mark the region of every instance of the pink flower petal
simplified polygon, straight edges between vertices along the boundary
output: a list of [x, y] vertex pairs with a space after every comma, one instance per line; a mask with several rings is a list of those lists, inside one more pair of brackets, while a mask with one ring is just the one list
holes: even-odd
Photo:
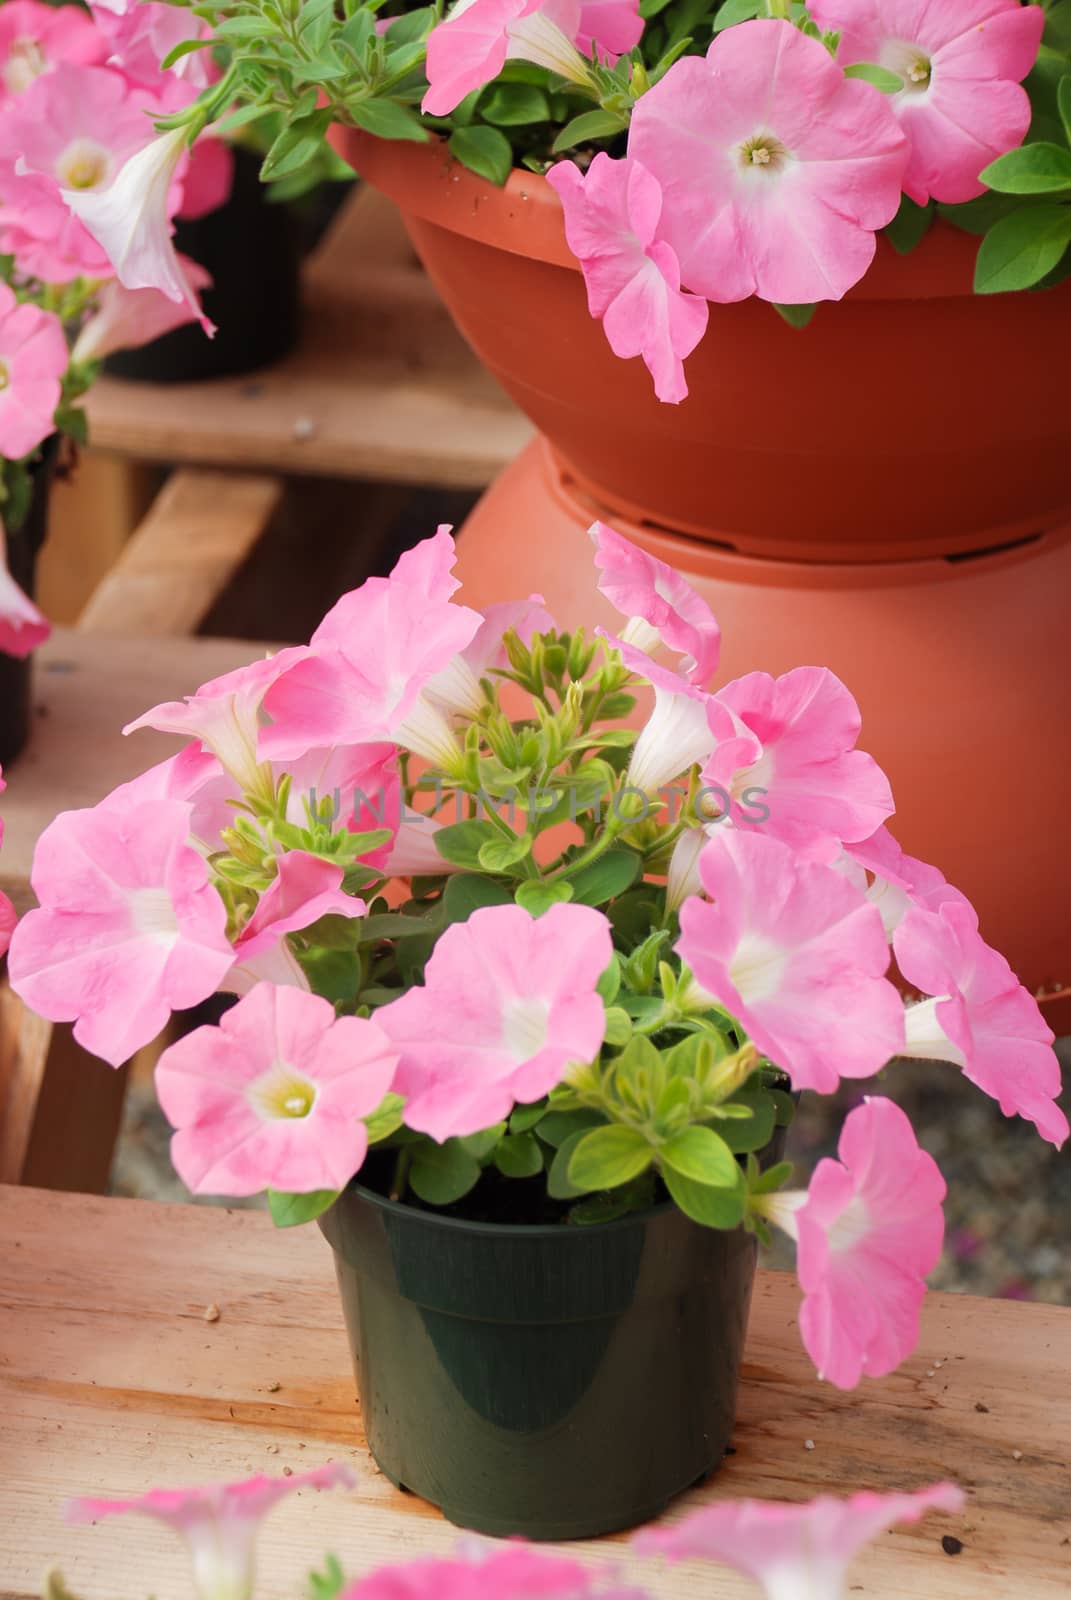
[[676, 570], [640, 549], [604, 523], [596, 521], [588, 531], [595, 546], [595, 563], [600, 572], [599, 589], [625, 617], [639, 617], [657, 632], [666, 647], [684, 656], [680, 666], [690, 683], [705, 689], [717, 670], [720, 651], [720, 627], [706, 602]]

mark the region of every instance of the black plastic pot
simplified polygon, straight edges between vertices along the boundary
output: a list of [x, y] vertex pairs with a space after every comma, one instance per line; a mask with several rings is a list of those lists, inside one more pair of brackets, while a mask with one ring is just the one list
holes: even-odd
[[[58, 440], [54, 437], [44, 445], [40, 461], [32, 468], [33, 496], [27, 515], [19, 527], [5, 529], [8, 570], [27, 596], [34, 597], [37, 556], [46, 538], [50, 487], [58, 451]], [[0, 651], [0, 766], [6, 766], [16, 758], [26, 744], [32, 724], [32, 657], [16, 658]]]
[[217, 327], [215, 338], [208, 339], [198, 324], [187, 324], [138, 349], [120, 351], [107, 358], [106, 370], [121, 377], [160, 383], [178, 383], [240, 375], [278, 362], [294, 347], [299, 329], [301, 232], [288, 206], [271, 202], [259, 178], [260, 156], [236, 147], [232, 195], [223, 206], [199, 219], [178, 222], [175, 234], [176, 249], [201, 264], [212, 275], [213, 287], [203, 293], [204, 310]]
[[453, 1523], [485, 1533], [543, 1539], [589, 1538], [651, 1520], [672, 1498], [717, 1468], [730, 1441], [743, 1342], [755, 1267], [755, 1242], [741, 1230], [724, 1234], [693, 1224], [670, 1203], [601, 1226], [509, 1226], [460, 1221], [401, 1205], [353, 1183], [320, 1222], [333, 1248], [368, 1444], [388, 1479], [436, 1504]]

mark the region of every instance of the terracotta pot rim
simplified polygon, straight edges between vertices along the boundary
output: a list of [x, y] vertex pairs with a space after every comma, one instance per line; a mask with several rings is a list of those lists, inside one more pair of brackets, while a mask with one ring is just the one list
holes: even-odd
[[[511, 253], [577, 272], [580, 266], [566, 244], [560, 199], [544, 176], [516, 167], [502, 188], [478, 176], [452, 157], [445, 139], [434, 135], [425, 143], [387, 140], [338, 124], [331, 133], [332, 145], [360, 174], [407, 210], [428, 222]], [[979, 240], [939, 219], [919, 246], [908, 256], [900, 256], [883, 236], [878, 238], [874, 264], [846, 299], [924, 299], [973, 296], [973, 271]]]

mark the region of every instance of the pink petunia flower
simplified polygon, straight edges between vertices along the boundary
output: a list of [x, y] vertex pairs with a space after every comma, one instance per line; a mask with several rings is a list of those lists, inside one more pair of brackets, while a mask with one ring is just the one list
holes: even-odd
[[[61, 192], [65, 202], [99, 246], [109, 264], [109, 271], [129, 290], [154, 289], [178, 305], [185, 305], [210, 337], [216, 330], [203, 312], [195, 290], [185, 272], [173, 242], [171, 218], [182, 197], [175, 181], [186, 150], [187, 129], [180, 127], [151, 139], [127, 157], [118, 170], [89, 188], [65, 186]], [[146, 117], [142, 123], [151, 130], [151, 121]]]
[[340, 1600], [545, 1600], [651, 1600], [645, 1593], [632, 1587], [623, 1588], [604, 1575], [562, 1557], [541, 1553], [518, 1542], [509, 1547], [444, 1558], [430, 1557], [376, 1571], [347, 1588]]
[[22, 659], [29, 655], [50, 636], [51, 628], [49, 621], [15, 581], [8, 570], [6, 555], [6, 534], [0, 521], [0, 652]]
[[[90, 8], [97, 27], [107, 46], [109, 63], [119, 68], [134, 82], [153, 88], [157, 87], [161, 78], [161, 63], [175, 46], [190, 39], [205, 38], [211, 34], [212, 29], [189, 8], [165, 3], [160, 0], [90, 0]], [[210, 49], [201, 49], [180, 58], [168, 72], [199, 92], [216, 77]]]
[[907, 1041], [902, 1053], [914, 1058], [950, 1061], [961, 1068], [971, 1082], [998, 1101], [1005, 1116], [1019, 1115], [1034, 1123], [1043, 1137], [1059, 1148], [1071, 1132], [1066, 1116], [1055, 1102], [1061, 1091], [1060, 1065], [1052, 1046], [1054, 1037], [1037, 1003], [1017, 979], [1004, 957], [987, 945], [978, 930], [976, 917], [968, 904], [948, 900], [933, 910], [911, 909], [895, 931], [894, 946], [897, 962], [906, 981], [933, 998], [909, 1008], [906, 1015]]
[[598, 588], [629, 621], [622, 635], [626, 643], [651, 651], [660, 644], [683, 657], [679, 668], [691, 684], [704, 689], [716, 673], [720, 654], [720, 627], [706, 602], [684, 578], [670, 566], [642, 550], [607, 525], [597, 520], [588, 531], [595, 547], [595, 563], [600, 572]]
[[[797, 849], [824, 844], [830, 846], [868, 838], [895, 811], [889, 781], [872, 757], [854, 748], [862, 725], [858, 705], [845, 685], [829, 669], [800, 666], [775, 679], [762, 671], [747, 674], [716, 692], [715, 699], [730, 710], [758, 741], [762, 752], [753, 763], [740, 767], [733, 747], [719, 745], [702, 772], [702, 782], [726, 791], [732, 798], [732, 821], [739, 828], [757, 827]], [[761, 791], [768, 816], [758, 822], [738, 803], [751, 789]]]
[[[208, 132], [197, 139], [190, 151], [182, 180], [182, 202], [177, 215], [183, 221], [196, 220], [217, 210], [228, 200], [232, 192], [235, 172], [235, 157], [232, 145]], [[184, 258], [180, 257], [180, 263], [184, 264]]]
[[75, 1037], [85, 1048], [117, 1067], [155, 1038], [172, 1012], [196, 1005], [214, 992], [234, 957], [225, 933], [226, 913], [203, 857], [189, 844], [191, 805], [177, 800], [149, 799], [113, 810], [106, 802], [96, 808], [62, 813], [43, 831], [35, 850], [31, 881], [40, 906], [25, 915], [13, 938], [8, 960], [12, 986], [30, 1008], [52, 1021], [73, 1021]]
[[256, 1573], [255, 1542], [260, 1521], [281, 1501], [301, 1489], [354, 1488], [357, 1482], [349, 1468], [340, 1463], [331, 1463], [307, 1473], [276, 1479], [257, 1476], [242, 1482], [180, 1490], [155, 1489], [140, 1497], [125, 1499], [78, 1498], [68, 1503], [67, 1520], [74, 1523], [94, 1522], [114, 1515], [139, 1514], [161, 1521], [181, 1534], [190, 1549], [197, 1600], [253, 1600]]
[[245, 995], [262, 981], [311, 991], [311, 986], [287, 939], [287, 934], [307, 929], [326, 914], [354, 918], [365, 915], [366, 902], [342, 890], [344, 871], [338, 864], [296, 849], [280, 856], [275, 880], [261, 896], [256, 907], [234, 944], [235, 962], [219, 985], [224, 991]]
[[882, 1377], [893, 1371], [916, 1348], [925, 1277], [939, 1260], [945, 1227], [941, 1207], [947, 1188], [933, 1158], [919, 1148], [907, 1115], [889, 1100], [868, 1098], [845, 1118], [838, 1145], [838, 1158], [819, 1161], [806, 1194], [782, 1192], [763, 1201], [762, 1210], [797, 1241], [797, 1273], [805, 1295], [799, 1319], [803, 1342], [821, 1377], [846, 1390], [856, 1387], [861, 1376]]
[[508, 666], [508, 657], [503, 640], [507, 631], [514, 631], [521, 643], [528, 646], [536, 633], [554, 631], [554, 621], [543, 605], [542, 596], [532, 595], [528, 600], [487, 605], [483, 613], [483, 619], [470, 643], [428, 681], [424, 692], [431, 700], [440, 704], [449, 712], [470, 717], [478, 714], [487, 702], [480, 685], [480, 679]]
[[685, 286], [715, 302], [735, 302], [752, 294], [780, 304], [838, 300], [866, 273], [876, 250], [875, 231], [890, 222], [899, 208], [907, 143], [884, 95], [865, 82], [846, 79], [823, 45], [783, 20], [753, 19], [718, 33], [705, 58], [684, 57], [637, 102], [630, 125], [628, 153], [646, 165], [662, 187], [660, 234], [675, 252]]
[[[286, 808], [287, 820], [299, 827], [308, 827], [309, 809], [318, 809], [325, 800], [330, 804], [332, 828], [365, 833], [386, 828], [396, 835], [401, 820], [402, 796], [396, 746], [384, 742], [313, 750], [288, 762], [272, 764], [277, 781], [286, 773], [292, 780]], [[391, 849], [390, 841], [360, 858], [371, 867], [382, 869]]]
[[721, 828], [699, 857], [700, 877], [712, 904], [691, 898], [681, 908], [681, 935], [676, 948], [702, 988], [738, 1020], [761, 1051], [790, 1076], [796, 1088], [831, 1093], [841, 1077], [864, 1078], [878, 1071], [903, 1047], [904, 1028], [901, 998], [884, 976], [891, 958], [878, 912], [852, 884], [829, 866], [799, 859], [786, 845], [762, 832], [744, 832], [735, 828]]
[[38, 77], [51, 70], [61, 61], [92, 64], [102, 60], [103, 41], [89, 17], [75, 5], [52, 6], [37, 0], [8, 0], [0, 8], [0, 107], [8, 99], [24, 93]]
[[573, 82], [586, 85], [589, 80], [588, 66], [574, 44], [581, 28], [581, 0], [458, 0], [448, 15], [428, 35], [426, 69], [429, 87], [422, 101], [422, 111], [435, 116], [447, 116], [469, 94], [496, 79], [507, 60], [523, 60], [539, 65]]
[[260, 983], [221, 1018], [219, 1025], [198, 1028], [162, 1053], [154, 1077], [161, 1106], [175, 1130], [170, 1153], [177, 1172], [192, 1192], [239, 1197], [271, 1189], [298, 1193], [343, 1188], [362, 1165], [369, 1141], [362, 1118], [374, 1111], [393, 1084], [397, 1056], [393, 1045], [376, 1022], [354, 1017], [337, 1017], [329, 1001], [296, 988]]
[[663, 210], [663, 192], [656, 177], [634, 157], [617, 161], [600, 151], [584, 175], [572, 161], [561, 161], [546, 174], [562, 201], [567, 243], [582, 265], [591, 316], [600, 319], [612, 351], [622, 358], [642, 357], [654, 381], [656, 396], [664, 402], [679, 403], [688, 393], [682, 362], [697, 346], [706, 330], [709, 311], [706, 301], [682, 290], [678, 255], [659, 231]]
[[98, 809], [110, 811], [122, 818], [131, 807], [152, 800], [181, 801], [190, 804], [189, 843], [205, 857], [223, 848], [221, 831], [232, 826], [235, 819], [234, 801], [238, 796], [237, 786], [215, 757], [194, 741], [175, 754], [114, 789], [99, 804]]
[[753, 1500], [727, 1501], [699, 1509], [674, 1527], [644, 1529], [632, 1539], [633, 1548], [643, 1554], [661, 1553], [671, 1560], [713, 1560], [750, 1576], [763, 1588], [768, 1600], [845, 1600], [848, 1567], [861, 1548], [896, 1523], [919, 1521], [930, 1509], [959, 1512], [966, 1503], [962, 1490], [949, 1483], [940, 1483], [909, 1494], [860, 1493], [841, 1500], [826, 1495], [804, 1504], [783, 1504]]
[[[140, 347], [187, 323], [200, 319], [200, 304], [176, 303], [156, 289], [128, 290], [115, 278], [104, 285], [97, 298], [97, 309], [82, 327], [72, 350], [71, 359], [76, 363], [102, 359], [115, 351]], [[178, 259], [192, 289], [198, 293], [212, 284], [211, 276], [204, 268], [181, 254]]]
[[435, 835], [444, 825], [430, 816], [407, 810], [402, 816], [400, 825], [383, 868], [386, 877], [436, 876], [460, 871], [459, 867], [446, 861], [439, 853], [435, 844]]
[[631, 52], [641, 39], [645, 24], [640, 12], [639, 0], [581, 0], [579, 30], [576, 41], [580, 52], [589, 58], [594, 47], [604, 61]]
[[887, 937], [891, 941], [898, 925], [914, 904], [931, 911], [947, 901], [956, 901], [968, 907], [977, 923], [977, 918], [966, 897], [946, 880], [939, 869], [906, 854], [884, 825], [866, 840], [845, 844], [842, 860], [831, 862], [841, 870], [853, 872], [867, 896], [880, 910]]
[[841, 32], [837, 60], [845, 65], [861, 61], [877, 63], [902, 76], [904, 88], [887, 99], [910, 143], [903, 188], [914, 201], [965, 202], [985, 192], [979, 174], [992, 160], [1021, 144], [1031, 121], [1030, 99], [1020, 83], [1034, 66], [1046, 18], [1042, 7], [1013, 0], [872, 0], [812, 0], [809, 14], [823, 28]]
[[54, 430], [54, 414], [61, 398], [61, 382], [68, 365], [68, 352], [62, 325], [56, 316], [30, 303], [17, 303], [11, 287], [0, 282], [0, 455], [15, 461], [37, 448]]
[[376, 1019], [400, 1054], [395, 1090], [406, 1097], [405, 1123], [441, 1142], [451, 1136], [473, 1134], [506, 1116], [516, 1102], [535, 1102], [559, 1082], [569, 1064], [593, 1060], [602, 1044], [606, 1015], [595, 985], [611, 960], [612, 948], [608, 921], [599, 911], [581, 905], [557, 904], [537, 919], [517, 905], [476, 910], [467, 922], [451, 925], [439, 939], [426, 967], [424, 983], [376, 1011]]

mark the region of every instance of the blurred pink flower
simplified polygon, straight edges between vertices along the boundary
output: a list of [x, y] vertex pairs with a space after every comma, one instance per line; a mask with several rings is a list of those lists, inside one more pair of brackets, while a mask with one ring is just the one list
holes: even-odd
[[[160, 65], [173, 48], [187, 40], [209, 37], [213, 30], [188, 7], [165, 3], [161, 0], [89, 0], [93, 18], [107, 46], [109, 63], [119, 68], [134, 82], [157, 89], [162, 76]], [[219, 75], [212, 65], [211, 49], [201, 49], [182, 56], [168, 72], [197, 91], [205, 87]]]
[[883, 95], [866, 82], [846, 79], [823, 45], [783, 20], [753, 19], [718, 33], [705, 57], [682, 58], [637, 102], [631, 121], [627, 151], [649, 169], [661, 185], [663, 201], [660, 235], [675, 251], [686, 288], [715, 302], [739, 301], [752, 294], [783, 304], [839, 299], [866, 273], [876, 250], [875, 231], [891, 221], [898, 210], [907, 143]]
[[53, 6], [36, 0], [8, 0], [0, 8], [0, 107], [9, 98], [22, 94], [38, 77], [51, 70], [61, 61], [89, 64], [101, 61], [104, 41], [88, 16], [76, 5]]
[[1028, 130], [1032, 114], [1029, 97], [1020, 85], [1035, 63], [1045, 21], [1043, 8], [1010, 0], [942, 0], [810, 0], [809, 13], [822, 28], [841, 32], [837, 60], [843, 65], [863, 61], [880, 64], [903, 77], [904, 88], [887, 99], [909, 140], [909, 154], [902, 188], [920, 205], [932, 198], [945, 203], [964, 202], [985, 192], [978, 173], [996, 157], [1020, 145]]
[[573, 82], [588, 82], [587, 65], [574, 44], [581, 27], [581, 0], [460, 0], [428, 36], [426, 70], [429, 86], [421, 104], [423, 112], [445, 117], [469, 94], [496, 79], [507, 60], [523, 60], [539, 65]]
[[30, 453], [54, 431], [53, 417], [61, 396], [61, 382], [68, 365], [68, 351], [62, 325], [55, 315], [27, 302], [17, 303], [13, 290], [0, 281], [0, 455], [14, 461]]
[[562, 201], [567, 242], [583, 271], [591, 316], [600, 319], [613, 353], [625, 359], [641, 355], [653, 379], [657, 398], [677, 404], [688, 395], [682, 360], [693, 352], [706, 330], [709, 310], [706, 301], [682, 290], [678, 256], [659, 230], [664, 198], [657, 178], [636, 159], [614, 160], [600, 151], [584, 175], [571, 160], [562, 161], [548, 171], [547, 179]]
[[[17, 915], [9, 898], [4, 893], [0, 892], [0, 957], [6, 952], [10, 942], [10, 937], [17, 922]], [[6, 783], [0, 771], [0, 794], [6, 787]], [[0, 845], [3, 838], [3, 821], [0, 817]]]
[[439, 1140], [474, 1133], [505, 1117], [516, 1102], [535, 1102], [559, 1082], [569, 1065], [594, 1059], [602, 1043], [606, 1013], [595, 986], [611, 960], [612, 948], [608, 920], [594, 908], [558, 903], [537, 919], [517, 905], [477, 909], [465, 923], [452, 924], [440, 937], [426, 966], [424, 982], [377, 1011], [375, 1018], [400, 1053], [395, 1090], [406, 1097], [405, 1124]]
[[374, 1111], [392, 1085], [397, 1057], [382, 1028], [365, 1018], [337, 1017], [329, 1001], [300, 989], [261, 982], [223, 1016], [218, 1026], [200, 1027], [163, 1051], [154, 1076], [160, 1105], [175, 1130], [170, 1151], [176, 1171], [192, 1192], [238, 1197], [271, 1189], [298, 1193], [343, 1188], [362, 1165], [369, 1141], [362, 1118]]
[[580, 52], [589, 58], [594, 45], [604, 60], [629, 53], [639, 42], [644, 30], [644, 21], [640, 13], [639, 0], [581, 0], [579, 30], [576, 40]]
[[630, 542], [606, 524], [597, 520], [588, 531], [595, 547], [595, 563], [600, 572], [598, 589], [630, 621], [621, 635], [626, 643], [651, 651], [660, 644], [681, 656], [680, 669], [691, 684], [706, 689], [717, 670], [720, 653], [720, 627], [706, 602], [678, 571]]
[[[730, 745], [717, 747], [702, 772], [702, 782], [726, 790], [733, 797], [732, 821], [739, 828], [757, 827], [797, 849], [867, 838], [895, 811], [889, 781], [872, 757], [854, 748], [862, 725], [859, 709], [847, 687], [827, 668], [799, 667], [775, 679], [765, 672], [752, 672], [716, 691], [715, 699], [730, 710], [757, 738], [762, 752], [751, 765], [736, 767], [737, 754]], [[749, 790], [759, 789], [769, 817], [755, 822], [737, 802]]]
[[224, 140], [207, 133], [196, 141], [190, 152], [182, 179], [182, 202], [177, 214], [180, 219], [186, 221], [196, 220], [220, 208], [230, 197], [234, 182], [235, 160], [233, 148]]
[[376, 1571], [347, 1588], [340, 1600], [553, 1600], [648, 1600], [645, 1593], [631, 1587], [623, 1588], [601, 1574], [562, 1557], [533, 1550], [518, 1542], [510, 1546], [447, 1558], [429, 1557]]
[[631, 1542], [641, 1554], [662, 1553], [671, 1561], [702, 1559], [718, 1562], [750, 1576], [763, 1588], [768, 1600], [843, 1600], [847, 1593], [847, 1568], [861, 1548], [896, 1523], [917, 1521], [932, 1508], [956, 1513], [966, 1504], [963, 1492], [951, 1483], [942, 1483], [908, 1494], [860, 1493], [841, 1500], [826, 1495], [806, 1504], [782, 1504], [752, 1500], [727, 1501], [697, 1510], [674, 1527], [643, 1529]]
[[234, 957], [225, 933], [226, 914], [204, 859], [189, 843], [192, 806], [181, 801], [150, 798], [131, 805], [63, 812], [44, 830], [35, 849], [31, 882], [40, 905], [24, 917], [12, 939], [8, 965], [13, 989], [34, 1010], [51, 1021], [73, 1021], [75, 1038], [88, 1050], [117, 1067], [155, 1038], [173, 1010], [191, 1007], [214, 992]]
[[134, 1513], [160, 1520], [180, 1533], [188, 1545], [193, 1567], [194, 1587], [199, 1600], [252, 1600], [255, 1582], [255, 1541], [260, 1520], [280, 1501], [305, 1488], [355, 1487], [355, 1478], [347, 1466], [331, 1463], [307, 1473], [276, 1479], [258, 1476], [243, 1482], [184, 1490], [155, 1489], [140, 1497], [122, 1500], [82, 1498], [68, 1502], [67, 1519], [74, 1523], [95, 1522], [110, 1516]]
[[[0, 522], [0, 652], [20, 659], [26, 657], [50, 636], [51, 626], [48, 620], [14, 580], [7, 567], [5, 530]], [[0, 396], [0, 416], [2, 416], [2, 396]]]
[[[176, 303], [155, 288], [128, 290], [116, 279], [110, 279], [97, 296], [97, 308], [80, 330], [70, 357], [76, 363], [102, 359], [114, 351], [140, 347], [189, 322], [200, 320], [200, 303]], [[178, 259], [192, 290], [198, 292], [211, 286], [211, 277], [202, 266], [181, 254]]]
[[712, 904], [694, 897], [683, 904], [678, 951], [701, 987], [741, 1023], [758, 1048], [791, 1077], [794, 1087], [831, 1093], [840, 1077], [863, 1078], [878, 1072], [903, 1046], [903, 1008], [897, 992], [884, 976], [891, 958], [879, 915], [859, 890], [828, 865], [800, 860], [785, 844], [763, 833], [722, 827], [704, 850], [699, 861], [700, 878]]
[[906, 1015], [907, 1041], [902, 1053], [914, 1058], [950, 1061], [961, 1068], [968, 1079], [998, 1102], [1005, 1116], [1017, 1114], [1034, 1123], [1043, 1137], [1059, 1148], [1071, 1132], [1066, 1116], [1055, 1102], [1061, 1091], [1060, 1065], [1052, 1047], [1054, 1038], [1035, 1000], [1019, 982], [1004, 957], [987, 945], [979, 932], [975, 915], [968, 904], [949, 900], [933, 910], [913, 909], [902, 920], [894, 937], [895, 958], [906, 981], [931, 998], [908, 1008]]

